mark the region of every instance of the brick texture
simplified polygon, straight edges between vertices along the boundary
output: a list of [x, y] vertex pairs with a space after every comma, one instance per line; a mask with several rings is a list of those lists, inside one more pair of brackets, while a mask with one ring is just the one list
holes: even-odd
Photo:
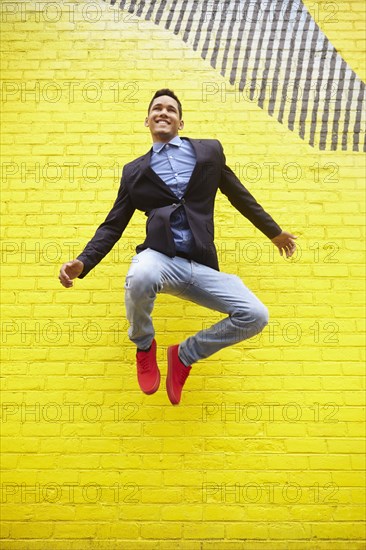
[[[364, 550], [364, 412], [363, 317], [364, 159], [362, 153], [314, 150], [232, 87], [178, 35], [103, 2], [6, 2], [2, 2], [2, 199], [2, 335], [3, 357], [2, 400], [2, 548], [11, 550]], [[144, 240], [145, 216], [138, 211], [116, 247], [87, 277], [66, 291], [57, 280], [60, 264], [78, 255], [114, 203], [123, 164], [148, 150], [151, 138], [143, 124], [148, 100], [157, 88], [169, 86], [182, 98], [186, 136], [221, 139], [229, 165], [278, 223], [298, 236], [298, 253], [290, 260], [282, 259], [269, 241], [248, 222], [219, 193], [216, 204], [216, 241], [221, 269], [239, 275], [270, 309], [270, 323], [261, 335], [223, 351], [193, 366], [180, 407], [171, 407], [162, 384], [157, 394], [147, 397], [138, 390], [134, 362], [135, 350], [127, 337], [123, 293], [124, 278], [136, 245]], [[361, 78], [365, 74], [364, 3], [315, 1], [307, 7], [339, 52]], [[166, 347], [221, 318], [219, 314], [170, 296], [159, 296], [154, 311], [159, 363], [164, 377]], [[202, 100], [207, 82], [220, 91]]]

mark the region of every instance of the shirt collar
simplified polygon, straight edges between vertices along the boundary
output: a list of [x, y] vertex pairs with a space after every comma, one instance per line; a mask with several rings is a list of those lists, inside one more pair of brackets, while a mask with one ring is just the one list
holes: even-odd
[[[156, 153], [160, 153], [166, 144], [166, 143], [159, 142], [155, 142], [152, 147], [154, 152]], [[177, 147], [180, 147], [182, 144], [182, 140], [178, 135], [168, 142], [169, 145], [173, 145]]]

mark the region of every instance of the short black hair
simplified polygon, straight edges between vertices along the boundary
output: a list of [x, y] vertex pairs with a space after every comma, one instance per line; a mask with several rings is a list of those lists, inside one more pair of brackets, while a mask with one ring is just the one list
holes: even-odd
[[162, 96], [168, 96], [172, 98], [177, 102], [178, 106], [179, 116], [181, 120], [182, 118], [182, 106], [180, 101], [173, 91], [167, 88], [168, 89], [161, 89], [157, 91], [156, 91], [149, 104], [148, 109], [148, 114], [150, 111], [150, 109], [154, 100], [159, 97]]

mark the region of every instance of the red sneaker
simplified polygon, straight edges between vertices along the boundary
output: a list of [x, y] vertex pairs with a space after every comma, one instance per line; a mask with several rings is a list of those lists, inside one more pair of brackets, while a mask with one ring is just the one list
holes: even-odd
[[156, 359], [156, 342], [154, 338], [149, 351], [138, 351], [136, 354], [136, 359], [138, 383], [142, 391], [146, 394], [153, 394], [158, 390], [160, 383], [160, 373]]
[[190, 366], [186, 367], [181, 361], [178, 355], [178, 351], [179, 345], [168, 347], [168, 369], [166, 381], [166, 387], [169, 399], [172, 404], [175, 405], [179, 404], [183, 387], [192, 367]]

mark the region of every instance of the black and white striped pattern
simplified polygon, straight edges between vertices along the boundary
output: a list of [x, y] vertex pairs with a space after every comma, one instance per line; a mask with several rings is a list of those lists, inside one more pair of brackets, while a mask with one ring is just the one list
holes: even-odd
[[321, 150], [366, 150], [366, 117], [365, 108], [366, 98], [365, 85], [340, 56], [308, 12], [300, 0], [121, 0], [118, 5], [116, 0], [110, 0], [111, 4], [172, 31], [199, 52], [203, 59], [208, 59], [212, 67], [216, 69], [247, 98], [257, 102], [259, 106], [309, 143]]

